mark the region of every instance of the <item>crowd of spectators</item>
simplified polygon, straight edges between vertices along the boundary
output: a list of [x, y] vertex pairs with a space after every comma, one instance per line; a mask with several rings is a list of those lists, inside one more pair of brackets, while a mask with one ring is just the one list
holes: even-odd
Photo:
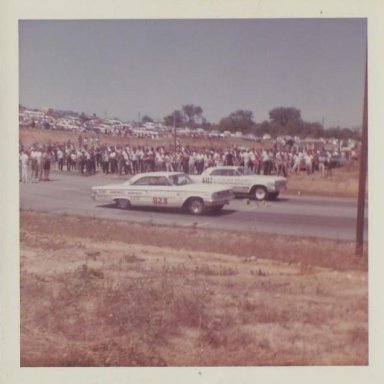
[[303, 149], [293, 146], [280, 147], [274, 146], [269, 149], [260, 149], [229, 146], [222, 148], [216, 148], [183, 146], [179, 141], [174, 150], [168, 149], [164, 146], [132, 145], [105, 145], [100, 143], [98, 138], [87, 139], [79, 136], [78, 143], [68, 142], [49, 144], [42, 144], [36, 143], [30, 146], [26, 146], [20, 143], [20, 180], [24, 182], [49, 180], [50, 170], [56, 170], [62, 172], [78, 172], [85, 175], [92, 175], [96, 173], [123, 175], [130, 175], [142, 172], [157, 171], [182, 171], [188, 174], [200, 174], [207, 168], [212, 166], [233, 165], [243, 165], [251, 170], [256, 174], [273, 175], [281, 175], [286, 177], [290, 174], [297, 173], [304, 171], [310, 174], [317, 172], [324, 172], [331, 167], [331, 160], [334, 155], [341, 156], [340, 152], [332, 152], [324, 149]]

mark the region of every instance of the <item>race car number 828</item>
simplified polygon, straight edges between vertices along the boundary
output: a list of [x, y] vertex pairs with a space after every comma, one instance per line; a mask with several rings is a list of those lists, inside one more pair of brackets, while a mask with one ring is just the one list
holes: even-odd
[[168, 203], [168, 199], [165, 197], [153, 197], [153, 205], [167, 205]]

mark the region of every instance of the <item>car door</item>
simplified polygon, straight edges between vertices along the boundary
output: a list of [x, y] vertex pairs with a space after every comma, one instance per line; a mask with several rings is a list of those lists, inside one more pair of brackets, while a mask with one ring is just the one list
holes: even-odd
[[154, 176], [151, 181], [149, 199], [148, 205], [159, 207], [177, 207], [180, 205], [179, 200], [180, 200], [175, 185], [172, 184], [166, 176]]
[[226, 184], [230, 185], [232, 188], [234, 193], [244, 193], [244, 191], [248, 189], [244, 187], [246, 183], [245, 181], [235, 168], [230, 168], [232, 169], [227, 169], [226, 176], [225, 175]]
[[211, 184], [225, 184], [226, 182], [225, 178], [224, 180], [225, 172], [227, 170], [220, 168], [213, 168], [209, 174], [210, 175], [204, 175], [202, 182], [204, 183]]
[[240, 193], [243, 189], [241, 183], [240, 178], [235, 168], [217, 168], [219, 169], [214, 169], [211, 173], [210, 177], [212, 181], [212, 183], [219, 184], [227, 185], [231, 187], [235, 193]]
[[151, 176], [143, 176], [137, 180], [132, 184], [131, 184], [126, 188], [129, 190], [128, 194], [130, 201], [132, 205], [143, 206], [149, 206], [151, 201]]

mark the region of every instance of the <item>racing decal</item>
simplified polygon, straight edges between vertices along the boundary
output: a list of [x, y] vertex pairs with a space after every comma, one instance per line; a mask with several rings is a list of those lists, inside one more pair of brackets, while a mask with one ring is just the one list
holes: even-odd
[[212, 183], [212, 178], [210, 177], [203, 177], [202, 180], [203, 183], [210, 183], [208, 184]]
[[119, 190], [115, 189], [117, 190], [96, 190], [97, 194], [101, 195], [116, 196], [129, 196], [142, 195], [142, 192], [140, 191], [131, 191]]
[[164, 197], [153, 197], [153, 205], [163, 206], [168, 205], [168, 198]]

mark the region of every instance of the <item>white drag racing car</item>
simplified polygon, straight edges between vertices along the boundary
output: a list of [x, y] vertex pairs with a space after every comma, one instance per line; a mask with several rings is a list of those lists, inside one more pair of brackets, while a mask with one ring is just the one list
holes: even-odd
[[192, 176], [193, 181], [209, 184], [216, 184], [227, 185], [233, 188], [234, 193], [239, 196], [246, 195], [250, 196], [259, 201], [269, 199], [274, 199], [278, 197], [279, 193], [287, 188], [287, 181], [285, 177], [261, 175], [255, 174], [247, 168], [240, 166], [219, 166], [207, 168], [200, 176]]
[[118, 207], [126, 209], [132, 206], [162, 207], [185, 208], [191, 213], [196, 215], [201, 214], [208, 209], [212, 211], [219, 211], [235, 197], [232, 188], [223, 186], [214, 185], [199, 183], [194, 183], [188, 175], [178, 172], [153, 172], [147, 173], [137, 174], [124, 183], [102, 186], [96, 186], [92, 187], [92, 196], [95, 201], [115, 202]]

